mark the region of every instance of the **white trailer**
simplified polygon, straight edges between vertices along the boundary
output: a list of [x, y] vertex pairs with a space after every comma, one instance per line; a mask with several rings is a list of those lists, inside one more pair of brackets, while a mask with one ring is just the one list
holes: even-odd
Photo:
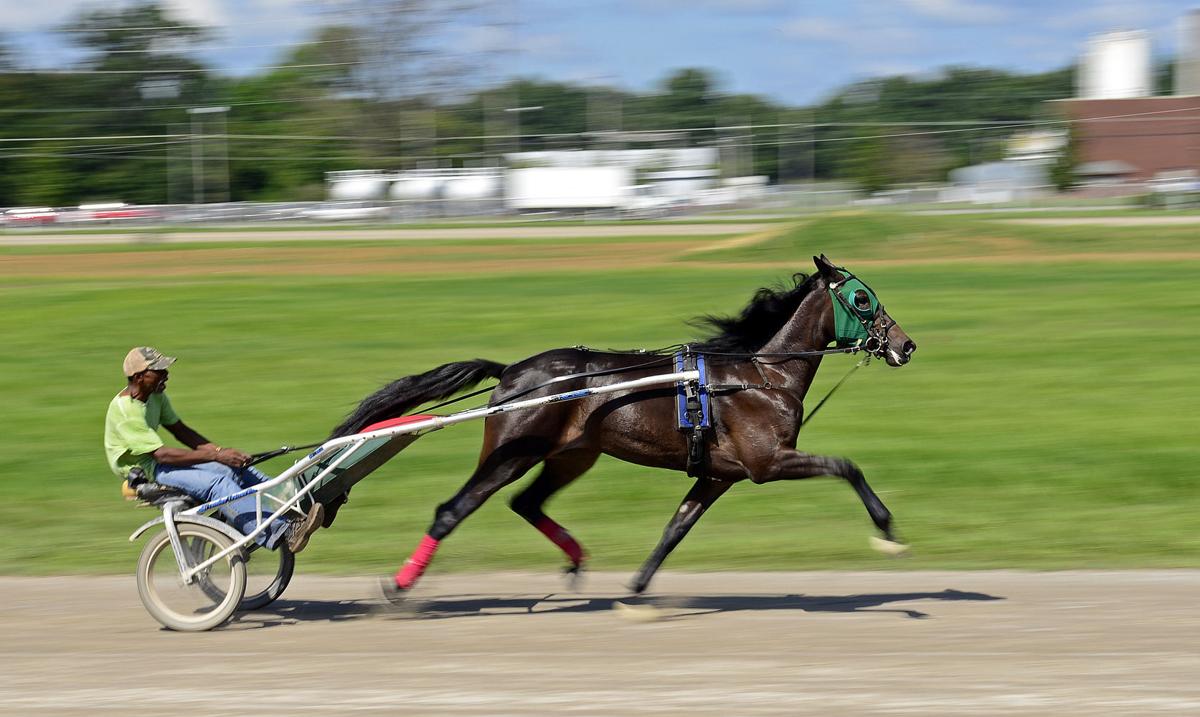
[[551, 210], [620, 209], [628, 207], [635, 200], [634, 175], [631, 167], [603, 166], [599, 167], [545, 167], [512, 169], [507, 172], [505, 186], [505, 204], [507, 208], [517, 210]]

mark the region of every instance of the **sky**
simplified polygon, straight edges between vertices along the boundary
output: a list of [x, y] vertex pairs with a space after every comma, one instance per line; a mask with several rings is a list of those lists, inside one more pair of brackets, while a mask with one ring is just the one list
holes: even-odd
[[[930, 76], [949, 64], [1029, 72], [1056, 70], [1076, 60], [1089, 36], [1104, 31], [1138, 29], [1148, 31], [1156, 57], [1175, 53], [1179, 18], [1200, 5], [1200, 0], [697, 0], [507, 0], [495, 2], [487, 24], [464, 23], [449, 32], [444, 42], [453, 47], [491, 52], [488, 74], [499, 80], [515, 76], [620, 87], [632, 91], [651, 91], [675, 70], [691, 66], [711, 69], [723, 92], [756, 94], [794, 107], [815, 103], [851, 82], [884, 75]], [[339, 14], [316, 11], [322, 0], [167, 0], [180, 18], [214, 27], [219, 31], [199, 54], [227, 74], [243, 75], [280, 62], [287, 48]], [[50, 32], [85, 5], [76, 0], [0, 1], [0, 34], [41, 67], [63, 67], [71, 61], [60, 36]], [[323, 0], [326, 8], [339, 0]]]

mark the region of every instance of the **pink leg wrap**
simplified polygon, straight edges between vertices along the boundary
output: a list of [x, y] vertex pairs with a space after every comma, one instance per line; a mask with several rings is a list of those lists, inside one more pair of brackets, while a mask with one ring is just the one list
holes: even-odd
[[548, 517], [542, 517], [534, 526], [563, 551], [575, 566], [581, 565], [585, 557], [585, 553], [580, 545], [569, 533], [566, 529]]
[[422, 575], [433, 557], [440, 542], [426, 534], [416, 549], [395, 576], [396, 585], [403, 590], [409, 590]]

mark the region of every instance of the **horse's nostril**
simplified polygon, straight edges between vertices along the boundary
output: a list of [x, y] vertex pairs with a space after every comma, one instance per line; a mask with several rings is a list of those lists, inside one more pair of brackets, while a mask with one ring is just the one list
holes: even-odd
[[904, 343], [903, 348], [905, 355], [910, 355], [915, 352], [917, 347], [913, 341], [909, 340]]

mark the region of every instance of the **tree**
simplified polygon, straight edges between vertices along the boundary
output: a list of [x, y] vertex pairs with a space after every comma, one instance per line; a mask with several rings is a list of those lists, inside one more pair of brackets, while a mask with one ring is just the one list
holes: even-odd
[[[187, 120], [182, 110], [155, 107], [165, 103], [154, 95], [164, 95], [177, 105], [204, 104], [212, 84], [205, 68], [188, 54], [195, 44], [211, 36], [207, 29], [177, 21], [163, 6], [153, 1], [123, 7], [82, 11], [62, 28], [72, 43], [88, 52], [77, 68], [88, 73], [51, 86], [57, 90], [41, 97], [43, 105], [109, 111], [80, 113], [73, 133], [79, 136], [134, 135], [165, 135], [171, 123], [181, 124]], [[78, 142], [61, 149], [74, 180], [59, 201], [114, 199], [146, 203], [166, 201], [169, 154], [163, 141], [132, 140], [115, 144], [111, 142]]]
[[[933, 78], [919, 80], [907, 77], [878, 78], [850, 85], [814, 109], [815, 120], [822, 125], [819, 138], [830, 141], [817, 143], [815, 153], [818, 176], [852, 179], [873, 189], [910, 179], [914, 167], [923, 181], [944, 179], [946, 172], [957, 167], [1002, 158], [1005, 141], [1012, 130], [990, 122], [1025, 122], [1038, 118], [1046, 101], [1072, 95], [1072, 68], [1031, 75], [1018, 75], [990, 69], [949, 67]], [[979, 128], [923, 126], [915, 123], [950, 120], [981, 123]], [[865, 141], [869, 137], [892, 141], [892, 146]], [[928, 155], [924, 160], [914, 163], [917, 148]], [[898, 152], [909, 157], [900, 167], [895, 164]], [[876, 155], [885, 166], [876, 169], [870, 161]], [[887, 138], [888, 134], [907, 134], [908, 138]], [[857, 137], [862, 139], [853, 142], [841, 141]]]
[[349, 26], [358, 40], [356, 63], [349, 78], [349, 90], [368, 101], [363, 104], [361, 134], [376, 154], [396, 150], [395, 140], [412, 138], [413, 142], [404, 146], [409, 153], [426, 155], [434, 153], [433, 138], [437, 125], [436, 110], [447, 98], [460, 95], [483, 63], [479, 57], [452, 49], [461, 46], [447, 31], [484, 20], [477, 12], [483, 4], [481, 0], [322, 0], [343, 24]]
[[1077, 133], [1073, 127], [1068, 132], [1066, 141], [1049, 169], [1049, 179], [1058, 191], [1065, 191], [1074, 187], [1078, 180], [1076, 169], [1079, 161], [1078, 152], [1078, 138]]
[[0, 70], [10, 71], [16, 69], [16, 55], [4, 34], [0, 32]]

